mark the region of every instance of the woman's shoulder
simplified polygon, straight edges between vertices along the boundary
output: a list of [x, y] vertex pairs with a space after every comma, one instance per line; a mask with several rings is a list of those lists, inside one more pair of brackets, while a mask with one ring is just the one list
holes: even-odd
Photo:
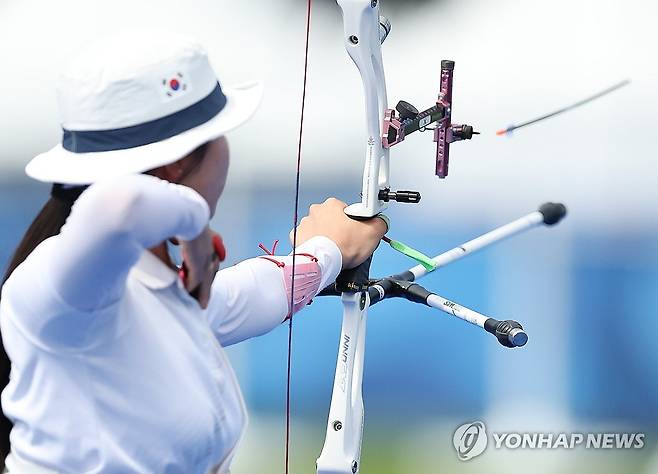
[[45, 269], [52, 265], [56, 265], [54, 247], [59, 236], [59, 234], [46, 239], [37, 245], [24, 261], [17, 266], [2, 286], [2, 299], [13, 296], [11, 295], [17, 292], [30, 294], [30, 289], [39, 280], [44, 277]]

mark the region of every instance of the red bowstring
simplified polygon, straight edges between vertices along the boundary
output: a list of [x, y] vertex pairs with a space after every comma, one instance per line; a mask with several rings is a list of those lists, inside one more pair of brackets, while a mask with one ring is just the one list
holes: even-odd
[[286, 405], [286, 430], [285, 453], [285, 474], [289, 473], [290, 420], [291, 371], [292, 339], [293, 329], [294, 288], [295, 282], [295, 264], [296, 256], [294, 251], [297, 246], [297, 233], [301, 162], [302, 144], [303, 128], [305, 105], [307, 82], [311, 13], [312, 0], [307, 0], [306, 34], [303, 87], [297, 158], [295, 196], [293, 236], [293, 254], [292, 263], [293, 267], [292, 274], [290, 302], [291, 313], [289, 318], [288, 343], [287, 372]]

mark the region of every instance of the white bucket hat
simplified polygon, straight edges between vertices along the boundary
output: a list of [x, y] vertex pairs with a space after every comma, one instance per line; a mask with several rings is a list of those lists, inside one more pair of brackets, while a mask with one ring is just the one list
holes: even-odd
[[26, 167], [26, 174], [40, 181], [73, 185], [89, 184], [104, 178], [142, 172], [177, 161], [199, 146], [223, 135], [248, 120], [256, 110], [262, 96], [262, 83], [254, 82], [231, 88], [222, 89], [202, 47], [194, 40], [167, 32], [140, 30], [105, 39], [88, 47], [72, 61], [67, 71], [60, 76], [57, 90], [63, 131], [62, 142], [50, 150], [33, 158]]

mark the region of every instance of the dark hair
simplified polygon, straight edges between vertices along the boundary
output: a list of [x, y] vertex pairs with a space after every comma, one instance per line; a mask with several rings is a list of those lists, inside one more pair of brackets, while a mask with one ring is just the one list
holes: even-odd
[[[70, 214], [73, 205], [82, 192], [86, 189], [86, 185], [67, 188], [59, 184], [54, 184], [51, 191], [51, 196], [27, 230], [16, 249], [9, 263], [0, 287], [1, 288], [15, 270], [32, 252], [38, 245], [48, 238], [59, 234]], [[0, 473], [4, 468], [5, 458], [9, 454], [10, 446], [9, 436], [13, 425], [4, 413], [0, 413]], [[11, 364], [0, 337], [0, 391], [9, 383]], [[193, 159], [190, 167], [184, 171], [183, 177], [190, 173], [203, 160], [209, 143], [204, 143], [189, 154]]]
[[[11, 259], [1, 284], [3, 285], [13, 272], [29, 255], [39, 244], [48, 238], [59, 233], [70, 213], [74, 200], [67, 200], [51, 196], [27, 230]], [[3, 413], [0, 417], [0, 465], [4, 466], [4, 461], [10, 450], [9, 434], [13, 426], [11, 422]], [[11, 365], [10, 361], [4, 349], [4, 345], [0, 343], [0, 387], [4, 388], [8, 384]]]

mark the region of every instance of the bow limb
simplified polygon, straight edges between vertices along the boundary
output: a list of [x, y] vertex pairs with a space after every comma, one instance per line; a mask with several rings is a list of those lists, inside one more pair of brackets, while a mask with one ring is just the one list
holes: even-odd
[[354, 293], [343, 292], [342, 297], [343, 311], [343, 321], [330, 409], [324, 446], [317, 462], [317, 474], [355, 474], [359, 471], [364, 418], [364, 408], [362, 394], [362, 383], [367, 312], [370, 304], [368, 292]]
[[375, 0], [337, 0], [343, 15], [345, 48], [360, 72], [364, 88], [366, 116], [366, 148], [362, 187], [362, 202], [350, 205], [345, 212], [352, 217], [363, 218], [373, 217], [381, 212], [387, 207], [385, 202], [380, 199], [380, 191], [389, 189], [389, 150], [383, 147], [381, 137], [381, 128], [385, 112], [388, 108], [385, 77], [382, 58], [381, 45], [390, 30], [390, 24], [384, 18], [380, 24], [379, 3]]

